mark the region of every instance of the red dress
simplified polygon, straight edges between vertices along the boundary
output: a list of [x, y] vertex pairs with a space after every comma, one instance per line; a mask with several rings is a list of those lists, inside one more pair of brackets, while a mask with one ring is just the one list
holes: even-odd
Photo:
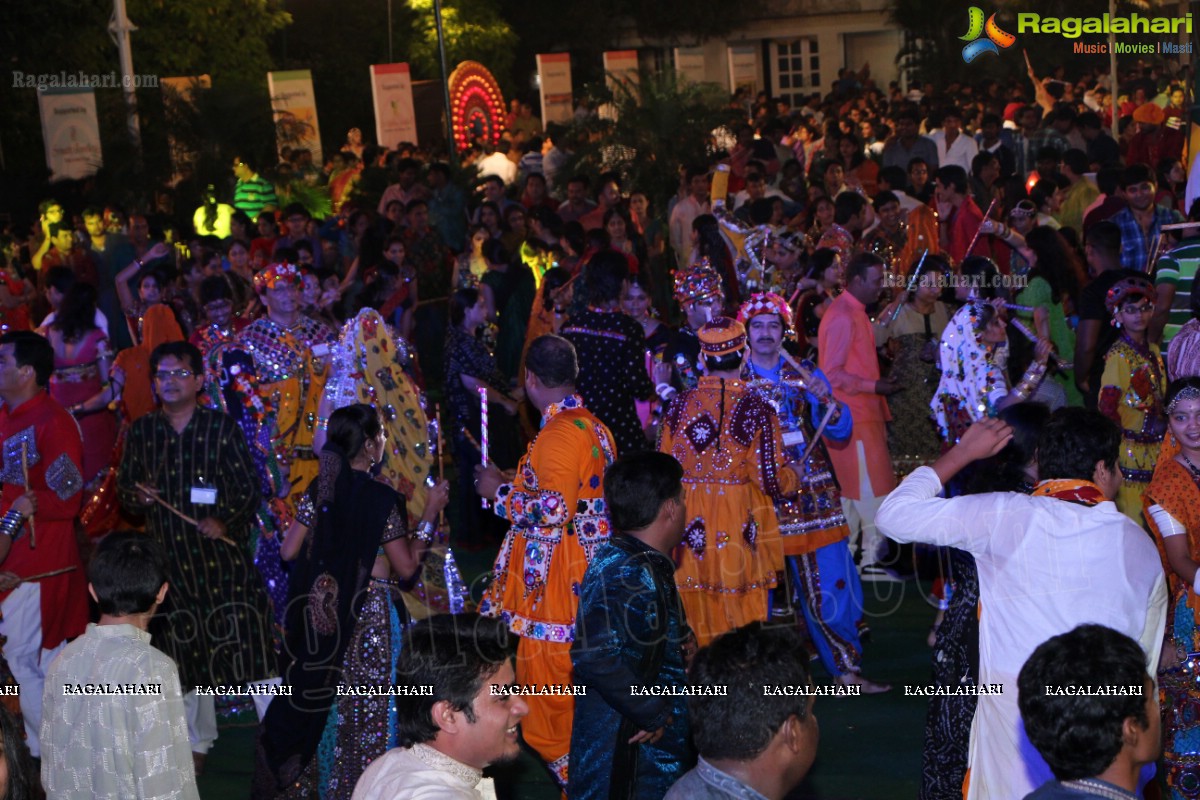
[[[72, 355], [68, 358], [56, 351], [55, 369], [50, 382], [50, 394], [65, 409], [86, 401], [100, 392], [103, 387], [98, 361], [109, 357], [108, 340], [102, 330], [94, 329], [74, 345]], [[108, 467], [113, 454], [117, 431], [116, 416], [111, 410], [105, 409], [78, 416], [77, 420], [83, 440], [83, 455], [82, 470], [85, 484], [89, 483]]]

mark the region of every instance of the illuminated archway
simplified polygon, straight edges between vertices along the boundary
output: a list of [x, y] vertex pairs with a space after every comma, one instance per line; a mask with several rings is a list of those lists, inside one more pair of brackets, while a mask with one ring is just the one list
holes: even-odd
[[456, 148], [460, 152], [464, 151], [477, 139], [492, 145], [497, 144], [506, 127], [505, 120], [507, 110], [501, 90], [489, 70], [478, 62], [468, 61], [459, 64], [450, 76], [449, 87], [453, 128]]

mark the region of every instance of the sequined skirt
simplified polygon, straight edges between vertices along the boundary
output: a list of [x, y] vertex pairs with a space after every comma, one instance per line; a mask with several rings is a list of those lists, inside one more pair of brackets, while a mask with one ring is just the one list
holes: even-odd
[[[1159, 673], [1160, 701], [1164, 710], [1163, 725], [1163, 761], [1166, 769], [1164, 798], [1200, 798], [1200, 668], [1191, 666]], [[1200, 651], [1200, 632], [1196, 620], [1196, 613], [1188, 604], [1189, 597], [1196, 604], [1196, 598], [1184, 589], [1177, 593], [1169, 612], [1174, 642], [1179, 650], [1191, 653]]]

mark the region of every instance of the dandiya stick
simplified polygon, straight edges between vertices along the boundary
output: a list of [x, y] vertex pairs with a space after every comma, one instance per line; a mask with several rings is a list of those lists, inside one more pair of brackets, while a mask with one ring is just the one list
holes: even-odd
[[[480, 445], [467, 426], [463, 426], [461, 429], [461, 433], [470, 445], [477, 450], [481, 450]], [[490, 459], [487, 463], [488, 466], [496, 466]]]
[[76, 570], [75, 565], [66, 567], [25, 577], [21, 578], [21, 582], [29, 582], [51, 577], [70, 572]]
[[[480, 397], [481, 407], [481, 463], [485, 464], [489, 464], [488, 409], [487, 386], [478, 386], [478, 392]], [[485, 510], [490, 507], [487, 499], [482, 497], [482, 506]]]
[[[27, 492], [31, 490], [29, 481], [27, 455], [27, 451], [28, 441], [22, 441], [21, 450], [21, 467], [24, 486]], [[36, 549], [36, 537], [34, 517], [30, 515], [28, 522], [30, 537], [30, 549]]]
[[[194, 526], [199, 527], [199, 522], [193, 518], [185, 514], [161, 498], [156, 490], [141, 483], [136, 483], [135, 487], [153, 499], [157, 503], [186, 522]], [[230, 545], [236, 546], [236, 542], [226, 536], [216, 537], [216, 540], [224, 542]]]
[[[444, 479], [444, 451], [440, 412], [440, 407], [435, 410], [435, 416], [437, 428], [438, 477], [439, 481]], [[439, 532], [444, 526], [444, 508], [439, 514], [439, 523], [438, 521]]]

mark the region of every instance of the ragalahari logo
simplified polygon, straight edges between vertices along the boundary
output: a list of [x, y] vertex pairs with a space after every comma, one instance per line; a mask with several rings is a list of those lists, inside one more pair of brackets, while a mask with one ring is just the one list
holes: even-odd
[[[968, 64], [984, 53], [991, 53], [999, 55], [999, 50], [1008, 48], [1017, 41], [1015, 36], [1004, 31], [997, 25], [994, 14], [988, 17], [985, 25], [985, 15], [981, 8], [972, 6], [969, 10], [969, 29], [966, 35], [959, 37], [962, 41], [968, 41], [962, 52], [963, 59]], [[979, 38], [985, 34], [987, 38]]]

